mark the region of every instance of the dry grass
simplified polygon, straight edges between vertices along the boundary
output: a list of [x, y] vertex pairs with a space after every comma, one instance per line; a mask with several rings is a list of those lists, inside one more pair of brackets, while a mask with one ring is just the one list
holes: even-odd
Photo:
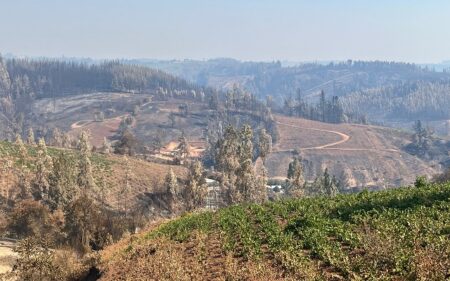
[[[339, 178], [346, 174], [351, 188], [374, 187], [388, 187], [405, 185], [413, 183], [417, 175], [426, 175], [430, 177], [439, 172], [438, 168], [401, 150], [403, 145], [409, 142], [407, 134], [391, 129], [374, 126], [370, 126], [347, 124], [330, 124], [297, 118], [282, 116], [276, 116], [280, 133], [280, 139], [274, 148], [274, 152], [266, 159], [270, 177], [286, 177], [288, 165], [293, 155], [292, 151], [297, 150], [305, 161], [306, 178], [312, 180], [326, 168], [334, 175]], [[345, 139], [344, 134], [350, 138]]]
[[[122, 241], [121, 246], [125, 246], [125, 251], [119, 259], [116, 252], [112, 260], [111, 249], [106, 250], [106, 256], [109, 261], [102, 266], [103, 273], [101, 280], [201, 280], [296, 280], [285, 275], [268, 260], [255, 261], [244, 259], [222, 250], [222, 242], [217, 234], [209, 235], [195, 231], [187, 243], [180, 243], [164, 238], [160, 238], [152, 240], [144, 240], [139, 243], [134, 243], [138, 238], [129, 238], [127, 242]], [[117, 244], [113, 249], [118, 250]]]
[[11, 271], [13, 265], [15, 261], [16, 254], [13, 251], [14, 243], [8, 242], [9, 241], [0, 240], [0, 274], [2, 274]]

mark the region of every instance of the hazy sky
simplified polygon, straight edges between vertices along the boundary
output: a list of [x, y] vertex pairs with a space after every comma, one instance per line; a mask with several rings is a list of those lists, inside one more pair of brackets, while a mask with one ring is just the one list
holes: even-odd
[[0, 52], [32, 56], [76, 56], [102, 58], [189, 58], [202, 59], [218, 57], [231, 57], [246, 60], [289, 60], [293, 61], [359, 59], [372, 60], [376, 59], [418, 62], [437, 62], [450, 58], [450, 1], [444, 0], [270, 0], [105, 0], [2, 0], [0, 7]]

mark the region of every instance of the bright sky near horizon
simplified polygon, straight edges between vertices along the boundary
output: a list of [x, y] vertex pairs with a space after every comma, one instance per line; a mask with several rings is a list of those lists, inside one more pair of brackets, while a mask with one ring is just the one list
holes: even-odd
[[297, 61], [354, 59], [407, 61], [420, 63], [437, 62], [450, 59], [450, 1], [444, 0], [376, 0], [318, 0], [312, 1], [290, 0], [70, 0], [4, 0], [0, 5], [0, 52], [28, 56], [68, 56], [102, 58], [116, 58], [203, 59], [219, 57], [230, 57], [245, 60], [284, 60]]

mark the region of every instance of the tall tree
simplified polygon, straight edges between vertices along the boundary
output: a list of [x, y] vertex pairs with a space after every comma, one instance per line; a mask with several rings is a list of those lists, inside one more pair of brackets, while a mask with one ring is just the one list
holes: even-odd
[[326, 100], [325, 93], [322, 89], [320, 95], [319, 108], [321, 119], [322, 122], [326, 122]]
[[79, 191], [77, 187], [77, 182], [75, 159], [68, 153], [64, 151], [60, 151], [58, 155], [55, 157], [52, 174], [50, 174], [49, 189], [48, 199], [47, 199], [50, 209], [54, 210], [59, 208], [64, 210], [72, 200], [78, 196]]
[[18, 197], [22, 200], [30, 199], [32, 197], [31, 190], [31, 184], [29, 178], [30, 171], [29, 170], [26, 166], [21, 166], [23, 167], [18, 170], [17, 175], [18, 179], [17, 186], [19, 192]]
[[266, 201], [267, 199], [267, 186], [268, 180], [267, 169], [263, 166], [261, 167], [261, 171], [257, 178], [257, 183], [255, 193], [255, 202], [258, 203], [262, 203]]
[[264, 128], [262, 129], [261, 129], [259, 133], [258, 144], [258, 149], [259, 157], [261, 157], [264, 165], [265, 163], [266, 157], [269, 155], [272, 149], [272, 137], [268, 134]]
[[131, 180], [133, 176], [130, 163], [128, 157], [124, 155], [125, 175], [123, 186], [121, 192], [121, 197], [123, 202], [123, 206], [125, 214], [125, 217], [127, 217], [128, 211], [128, 207], [129, 193], [131, 189]]
[[79, 153], [78, 168], [77, 183], [82, 193], [86, 193], [90, 190], [95, 189], [95, 183], [93, 177], [92, 170], [92, 166], [90, 158], [91, 154], [91, 149], [90, 147], [88, 134], [84, 131], [80, 134], [78, 146]]
[[27, 140], [27, 144], [32, 146], [35, 145], [35, 138], [34, 133], [32, 128], [30, 127], [28, 131]]
[[323, 175], [323, 181], [324, 191], [326, 195], [330, 196], [334, 196], [338, 194], [338, 187], [339, 183], [338, 183], [336, 178], [333, 175], [332, 177], [329, 175], [328, 168], [326, 168]]
[[189, 145], [187, 139], [184, 134], [183, 132], [179, 139], [179, 144], [176, 151], [176, 162], [179, 164], [184, 164], [185, 160], [189, 157]]
[[239, 192], [242, 196], [242, 200], [248, 202], [254, 202], [258, 201], [256, 191], [257, 186], [256, 183], [256, 177], [254, 169], [252, 160], [253, 156], [253, 133], [251, 127], [248, 125], [244, 125], [240, 131], [239, 140], [239, 158], [240, 166], [237, 172], [237, 179], [236, 184]]
[[178, 182], [178, 180], [175, 174], [172, 169], [173, 168], [170, 168], [165, 178], [164, 185], [164, 187], [168, 195], [168, 200], [169, 208], [172, 213], [176, 212], [179, 201], [179, 196], [180, 192]]
[[299, 197], [304, 195], [304, 184], [305, 182], [303, 174], [303, 166], [299, 157], [295, 157], [291, 163], [289, 165], [287, 176], [287, 180], [288, 188], [287, 190], [290, 195], [294, 197]]
[[35, 199], [40, 200], [45, 198], [48, 192], [49, 184], [49, 176], [52, 170], [53, 166], [52, 158], [48, 155], [47, 150], [45, 142], [43, 138], [41, 138], [38, 143], [36, 160], [35, 164], [36, 170], [32, 185], [32, 192]]
[[184, 195], [186, 204], [186, 208], [190, 211], [200, 207], [204, 206], [207, 194], [207, 189], [206, 180], [204, 175], [204, 171], [202, 165], [200, 161], [194, 161], [191, 165], [189, 171], [189, 176], [187, 185], [185, 189]]
[[22, 166], [26, 165], [26, 164], [28, 157], [28, 151], [23, 142], [22, 139], [18, 133], [16, 136], [16, 138], [15, 145], [17, 146], [19, 154], [19, 164]]

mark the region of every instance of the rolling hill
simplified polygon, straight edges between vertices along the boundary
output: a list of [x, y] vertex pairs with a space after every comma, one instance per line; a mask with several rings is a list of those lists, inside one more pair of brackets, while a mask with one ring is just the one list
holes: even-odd
[[[347, 188], [352, 190], [363, 188], [385, 188], [411, 184], [418, 175], [432, 176], [440, 172], [442, 168], [440, 162], [444, 163], [448, 157], [443, 150], [440, 158], [433, 161], [419, 158], [406, 152], [403, 148], [412, 141], [411, 133], [401, 130], [378, 126], [351, 124], [331, 124], [275, 114], [276, 125], [279, 137], [266, 163], [270, 178], [285, 178], [289, 162], [298, 154], [303, 158], [307, 180], [312, 180], [327, 168], [331, 174], [344, 181]], [[163, 101], [151, 100], [152, 95], [138, 95], [126, 93], [98, 93], [79, 96], [50, 99], [41, 99], [32, 104], [33, 115], [40, 116], [39, 122], [44, 123], [49, 127], [57, 127], [76, 135], [82, 130], [90, 130], [92, 137], [92, 143], [100, 148], [104, 137], [111, 139], [115, 135], [123, 116], [129, 116], [135, 106], [139, 105], [139, 111], [131, 128], [138, 140], [148, 147], [152, 147], [156, 139], [161, 142], [161, 154], [154, 154], [153, 160], [167, 160], [179, 138], [183, 133], [192, 147], [193, 156], [199, 156], [206, 146], [205, 135], [212, 113], [203, 102], [174, 99]], [[112, 112], [101, 121], [93, 121], [94, 114], [101, 108], [106, 112]], [[190, 114], [184, 115], [179, 113], [180, 105], [188, 105]], [[246, 121], [245, 114], [235, 115], [241, 124]], [[171, 125], [170, 114], [175, 116], [174, 126]]]
[[[445, 126], [450, 118], [448, 101], [450, 100], [450, 76], [448, 71], [439, 71], [415, 64], [383, 61], [353, 61], [304, 63], [290, 64], [285, 65], [279, 62], [246, 62], [230, 59], [213, 59], [204, 61], [186, 60], [182, 61], [130, 60], [124, 63], [144, 65], [165, 71], [201, 85], [206, 85], [214, 88], [228, 90], [233, 88], [237, 84], [264, 100], [268, 96], [272, 97], [274, 102], [280, 107], [287, 98], [296, 97], [299, 91], [304, 101], [317, 101], [323, 89], [328, 96], [338, 96], [346, 112], [352, 114], [367, 115], [370, 121], [408, 129], [411, 128], [411, 123], [419, 119], [428, 121], [436, 128], [436, 132], [444, 136], [450, 135], [450, 128]], [[277, 111], [281, 112], [282, 108], [274, 107]]]
[[289, 164], [293, 156], [298, 155], [303, 158], [307, 180], [312, 180], [328, 168], [331, 174], [342, 180], [346, 181], [346, 186], [354, 189], [363, 188], [385, 188], [411, 184], [419, 174], [430, 177], [440, 172], [440, 164], [423, 160], [407, 153], [402, 149], [406, 144], [410, 143], [411, 135], [406, 132], [385, 127], [350, 124], [331, 124], [308, 120], [277, 115], [276, 120], [280, 137], [279, 141], [274, 147], [266, 162], [270, 176], [284, 178]]

